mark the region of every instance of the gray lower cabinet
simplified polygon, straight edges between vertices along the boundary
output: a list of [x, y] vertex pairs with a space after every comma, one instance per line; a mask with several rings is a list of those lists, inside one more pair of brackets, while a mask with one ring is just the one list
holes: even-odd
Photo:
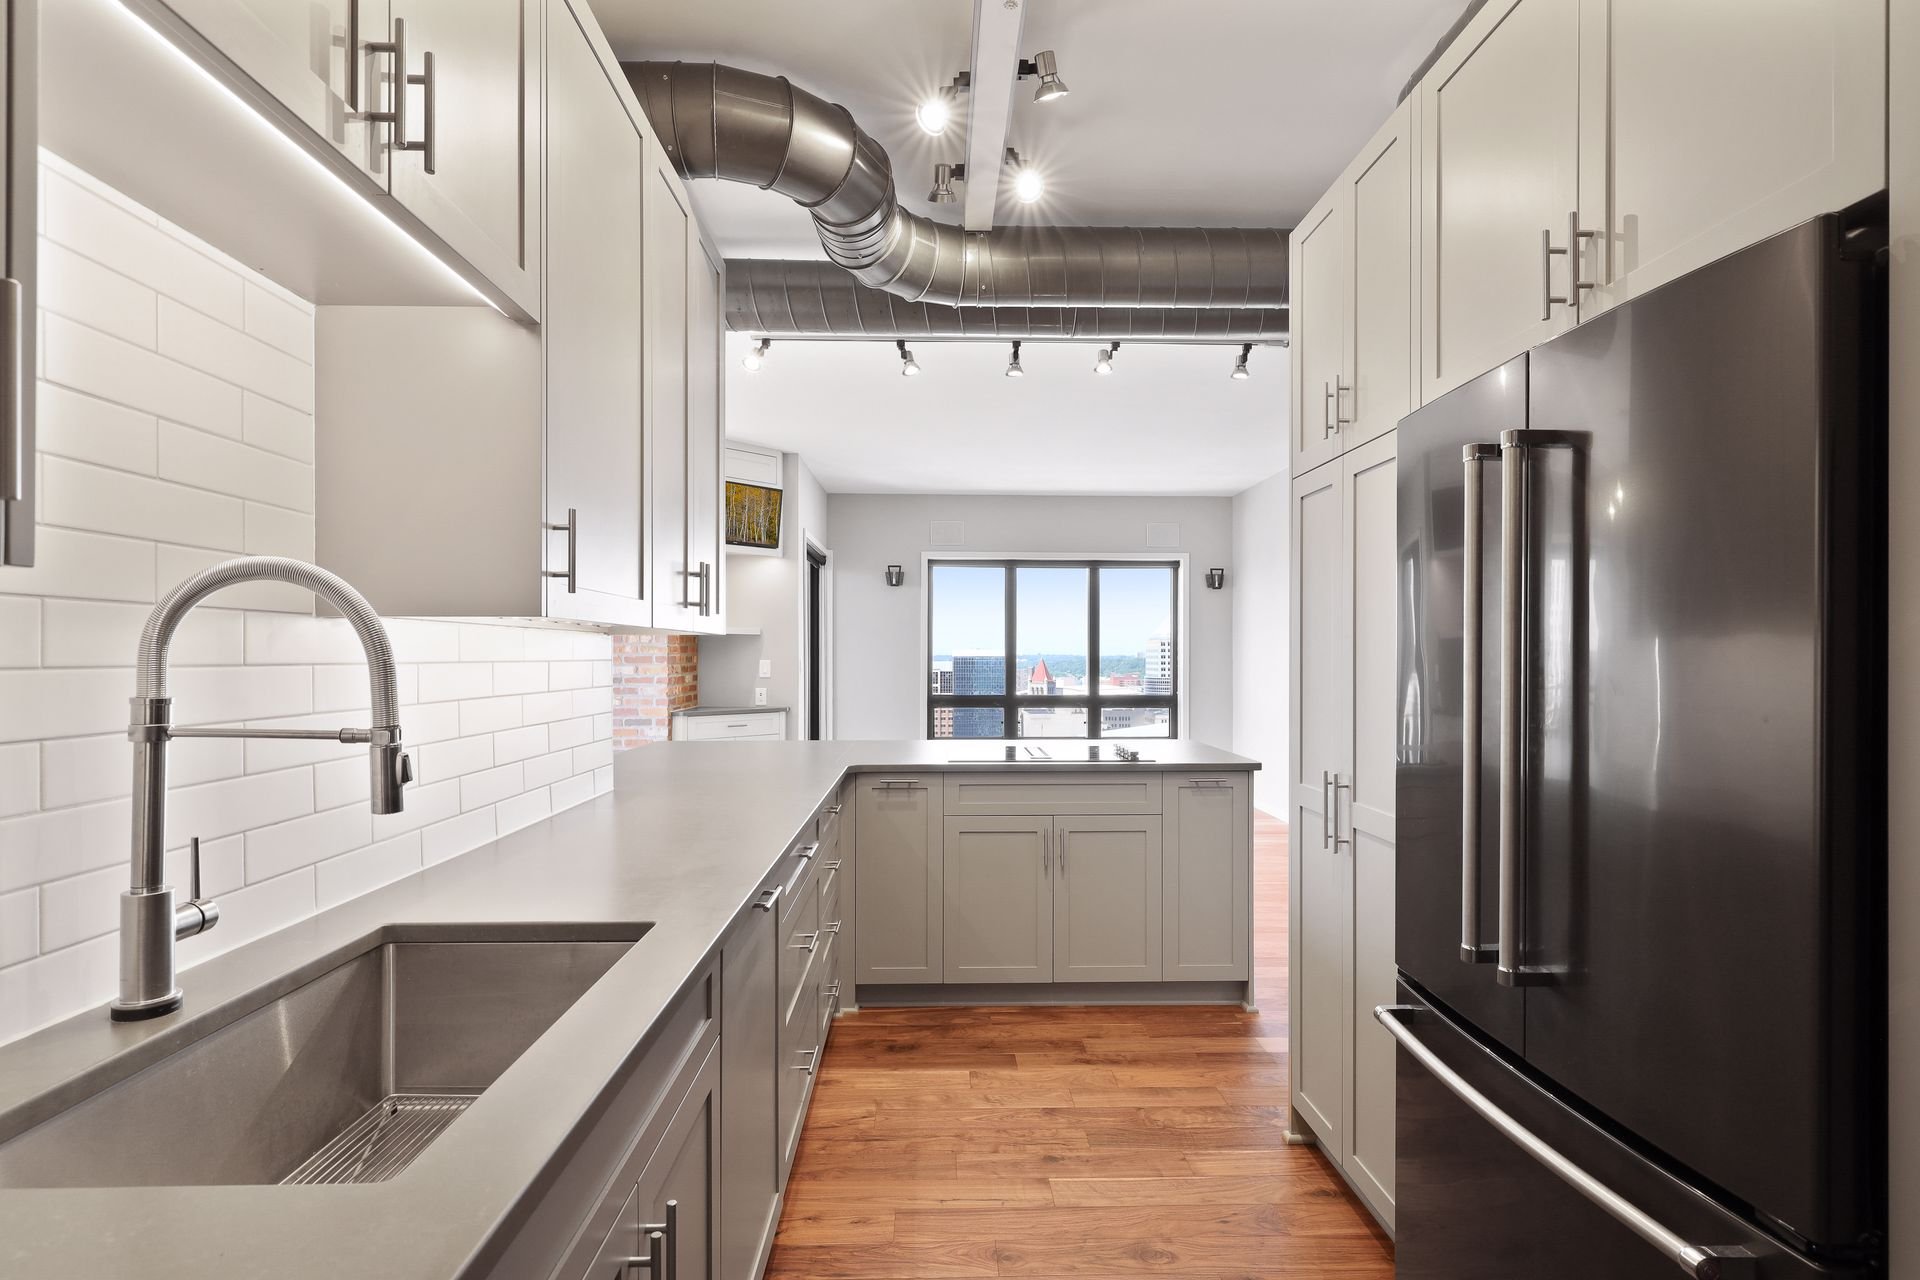
[[1249, 774], [1233, 772], [1214, 774], [1167, 774], [1164, 783], [1165, 806], [1163, 898], [1164, 948], [1163, 977], [1171, 981], [1243, 981], [1251, 977], [1250, 947], [1251, 833]]
[[1090, 815], [1053, 818], [1053, 978], [1060, 982], [1157, 981], [1162, 978], [1163, 855], [1161, 818], [1157, 815]]
[[1054, 915], [1051, 898], [1053, 819], [1041, 817], [948, 817], [944, 831], [944, 981], [956, 984], [983, 982], [1048, 982], [1054, 979]]
[[857, 781], [855, 818], [859, 845], [857, 891], [857, 981], [863, 984], [938, 984], [944, 978], [943, 782], [938, 774], [861, 776]]
[[721, 1131], [719, 1273], [723, 1280], [757, 1280], [773, 1243], [781, 1201], [781, 1158], [779, 1132], [778, 1037], [781, 1025], [777, 969], [779, 934], [777, 903], [769, 889], [736, 927], [723, 948], [721, 979]]
[[[714, 1280], [717, 1276], [717, 1223], [720, 1123], [720, 1051], [717, 1045], [709, 1049], [650, 1156], [617, 1219], [581, 1280], [630, 1280], [637, 1273], [675, 1277], [679, 1280]], [[665, 1251], [660, 1259], [653, 1259], [655, 1250]]]

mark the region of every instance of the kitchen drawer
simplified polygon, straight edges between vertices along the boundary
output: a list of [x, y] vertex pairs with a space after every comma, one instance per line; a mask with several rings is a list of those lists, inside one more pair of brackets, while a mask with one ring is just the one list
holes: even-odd
[[819, 907], [819, 917], [822, 927], [837, 928], [843, 920], [842, 865], [840, 859], [832, 859], [822, 863], [817, 875]]
[[823, 807], [816, 818], [816, 827], [821, 848], [828, 856], [834, 856], [840, 846], [845, 808], [843, 802], [837, 797], [833, 802]]
[[782, 928], [779, 958], [780, 1004], [783, 1020], [790, 1019], [798, 997], [821, 941], [817, 886], [810, 880], [800, 895], [799, 907], [790, 913]]
[[1162, 810], [1161, 773], [1129, 770], [1124, 772], [1014, 773], [956, 771], [945, 774], [945, 816], [949, 818], [970, 816], [1083, 815], [1159, 814]]
[[784, 739], [785, 735], [785, 714], [781, 712], [763, 712], [734, 715], [688, 716], [679, 718], [678, 731], [675, 736], [688, 741]]
[[813, 892], [820, 864], [817, 842], [808, 837], [792, 848], [780, 864], [779, 874], [782, 887], [780, 915], [784, 935], [789, 918], [806, 903], [808, 893]]
[[819, 988], [814, 983], [803, 988], [792, 1018], [781, 1039], [779, 1092], [781, 1169], [783, 1181], [790, 1170], [801, 1132], [820, 1048], [820, 1027], [818, 1019]]

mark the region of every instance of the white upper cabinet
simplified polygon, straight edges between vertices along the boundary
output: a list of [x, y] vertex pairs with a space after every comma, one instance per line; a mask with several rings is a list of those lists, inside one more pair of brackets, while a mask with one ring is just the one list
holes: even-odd
[[1605, 190], [1606, 267], [1598, 299], [1603, 306], [1625, 300], [1778, 231], [1873, 194], [1886, 185], [1886, 8], [1880, 0], [1585, 0], [1582, 42], [1583, 183]]
[[1347, 217], [1341, 189], [1336, 185], [1293, 230], [1290, 240], [1290, 274], [1293, 453], [1295, 475], [1336, 456], [1340, 448], [1338, 415], [1345, 412], [1344, 326], [1348, 255], [1346, 239]]
[[[1421, 124], [1422, 188], [1422, 400], [1433, 398], [1571, 325], [1576, 305], [1549, 299], [1576, 297], [1583, 291], [1569, 286], [1567, 245], [1571, 220], [1590, 230], [1598, 213], [1584, 212], [1579, 181], [1581, 8], [1588, 0], [1491, 0], [1432, 66], [1418, 88]], [[1595, 254], [1579, 258], [1590, 283]]]
[[646, 181], [647, 329], [647, 420], [652, 441], [653, 569], [656, 583], [655, 626], [684, 630], [700, 618], [698, 568], [689, 557], [689, 316], [692, 222], [689, 202], [663, 150], [651, 147]]
[[1421, 400], [1429, 400], [1598, 312], [1813, 216], [1847, 206], [1885, 187], [1886, 5], [1879, 0], [1492, 0], [1431, 67], [1418, 89], [1421, 168]]
[[282, 105], [364, 171], [385, 181], [386, 131], [365, 117], [381, 108], [387, 90], [386, 65], [367, 46], [388, 37], [389, 0], [311, 0], [304, 4], [283, 0], [167, 0], [174, 11]]
[[724, 263], [718, 251], [695, 230], [692, 247], [688, 321], [687, 561], [695, 571], [686, 630], [707, 633], [723, 633], [724, 515], [722, 496], [722, 456], [724, 449]]
[[[387, 127], [391, 191], [401, 203], [526, 310], [538, 316], [538, 189], [541, 85], [540, 0], [391, 0], [391, 40], [404, 35], [404, 46], [376, 61], [386, 74], [384, 108], [391, 112], [404, 100], [404, 118]], [[393, 83], [403, 57], [405, 84]]]

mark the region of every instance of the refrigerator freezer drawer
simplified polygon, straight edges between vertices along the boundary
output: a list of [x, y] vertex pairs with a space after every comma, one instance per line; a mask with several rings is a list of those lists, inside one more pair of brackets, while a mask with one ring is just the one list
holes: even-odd
[[[1484, 1280], [1488, 1277], [1552, 1276], [1555, 1280], [1666, 1280], [1689, 1275], [1737, 1280], [1804, 1280], [1857, 1276], [1865, 1273], [1819, 1266], [1786, 1248], [1692, 1187], [1649, 1162], [1544, 1091], [1464, 1032], [1404, 983], [1399, 988], [1401, 1011], [1390, 1016], [1443, 1068], [1592, 1181], [1586, 1192], [1577, 1189], [1481, 1113], [1404, 1045], [1398, 1054], [1396, 1280]], [[1654, 1225], [1702, 1252], [1690, 1265], [1633, 1230], [1595, 1198], [1594, 1186], [1608, 1190]]]

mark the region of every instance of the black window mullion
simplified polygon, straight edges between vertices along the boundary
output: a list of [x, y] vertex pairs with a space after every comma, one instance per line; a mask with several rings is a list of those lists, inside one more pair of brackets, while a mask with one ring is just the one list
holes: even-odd
[[1102, 659], [1099, 639], [1101, 566], [1092, 563], [1088, 567], [1088, 659], [1086, 676], [1090, 700], [1088, 715], [1088, 737], [1096, 739], [1102, 736], [1100, 672]]
[[1004, 582], [1003, 629], [1004, 633], [1003, 676], [1003, 736], [1007, 738], [1020, 737], [1017, 713], [1015, 709], [1015, 678], [1017, 631], [1017, 569], [1010, 564], [1003, 567]]

